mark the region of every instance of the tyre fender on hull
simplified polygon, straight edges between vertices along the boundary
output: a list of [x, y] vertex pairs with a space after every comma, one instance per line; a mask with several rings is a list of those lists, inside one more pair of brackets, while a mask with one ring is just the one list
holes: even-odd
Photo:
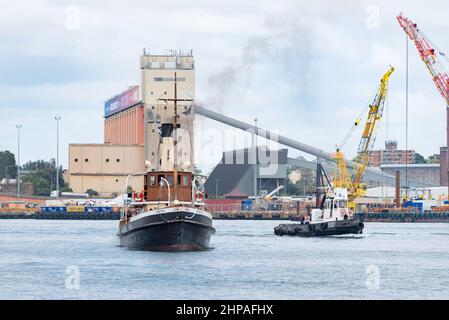
[[312, 232], [313, 233], [315, 229], [315, 227], [314, 226], [309, 224], [308, 228], [309, 232]]

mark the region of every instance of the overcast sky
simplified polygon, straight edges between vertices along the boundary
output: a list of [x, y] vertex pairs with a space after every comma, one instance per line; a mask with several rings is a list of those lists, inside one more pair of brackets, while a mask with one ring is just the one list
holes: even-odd
[[[333, 151], [343, 138], [373, 93], [383, 73], [393, 64], [397, 71], [391, 76], [389, 99], [375, 148], [383, 148], [388, 126], [388, 138], [397, 140], [399, 148], [405, 148], [405, 35], [394, 17], [402, 11], [417, 23], [426, 34], [445, 52], [449, 54], [449, 40], [447, 36], [449, 3], [445, 1], [265, 1], [258, 0], [196, 1], [41, 1], [0, 1], [0, 117], [0, 150], [17, 151], [17, 123], [22, 124], [21, 161], [48, 159], [56, 156], [55, 115], [61, 116], [61, 164], [67, 165], [68, 143], [103, 143], [103, 103], [109, 97], [140, 81], [139, 56], [145, 47], [152, 53], [165, 53], [170, 49], [193, 49], [196, 65], [196, 99], [209, 108], [251, 123], [256, 116], [260, 126], [328, 151]], [[414, 46], [410, 43], [409, 147], [426, 156], [439, 152], [439, 147], [445, 145], [445, 106]], [[220, 158], [222, 149], [233, 145], [216, 140], [205, 156], [197, 156], [198, 164], [207, 171]], [[198, 124], [200, 145], [211, 145], [211, 129], [229, 133], [229, 129], [210, 120], [201, 119]], [[349, 158], [354, 156], [361, 132], [356, 130], [343, 149]], [[291, 151], [292, 156], [301, 155], [296, 151]]]

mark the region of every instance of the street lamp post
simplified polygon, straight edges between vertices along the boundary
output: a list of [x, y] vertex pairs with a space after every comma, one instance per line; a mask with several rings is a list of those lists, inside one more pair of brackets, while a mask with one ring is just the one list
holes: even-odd
[[16, 125], [16, 127], [18, 130], [18, 142], [17, 161], [17, 197], [19, 200], [20, 196], [20, 130], [22, 127], [22, 125]]
[[56, 120], [57, 126], [57, 147], [56, 172], [56, 185], [57, 197], [59, 197], [59, 122], [61, 119], [61, 117], [59, 116], [55, 116], [54, 119]]
[[253, 172], [254, 176], [254, 197], [256, 198], [258, 194], [258, 170], [257, 143], [257, 118], [255, 118], [254, 121], [255, 125], [254, 126], [253, 140], [254, 146], [253, 145], [254, 159], [254, 168]]

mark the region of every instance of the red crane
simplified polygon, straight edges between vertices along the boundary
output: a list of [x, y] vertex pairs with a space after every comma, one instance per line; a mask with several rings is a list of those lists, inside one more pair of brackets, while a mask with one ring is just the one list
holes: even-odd
[[407, 18], [401, 13], [397, 18], [399, 23], [409, 37], [415, 44], [421, 58], [427, 67], [431, 74], [435, 84], [448, 105], [449, 105], [449, 77], [442, 64], [438, 56], [445, 57], [444, 53], [437, 49], [435, 45], [418, 29], [417, 25]]
[[[444, 53], [435, 46], [430, 40], [418, 27], [416, 23], [407, 18], [402, 13], [397, 16], [397, 20], [408, 36], [414, 43], [422, 60], [425, 64], [430, 73], [435, 84], [440, 93], [445, 100], [447, 107], [447, 146], [449, 146], [449, 77], [440, 59], [448, 60]], [[440, 166], [440, 170], [446, 169], [442, 176], [446, 176], [447, 172], [449, 159], [440, 159], [441, 164], [445, 164]], [[444, 182], [448, 182], [446, 177]]]

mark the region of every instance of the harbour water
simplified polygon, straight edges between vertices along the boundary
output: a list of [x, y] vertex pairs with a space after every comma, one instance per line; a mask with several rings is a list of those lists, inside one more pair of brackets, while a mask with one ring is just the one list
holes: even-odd
[[364, 235], [318, 238], [278, 237], [273, 234], [273, 229], [280, 221], [243, 221], [221, 220], [213, 221], [217, 231], [211, 241], [212, 249], [202, 252], [169, 253], [133, 251], [118, 247], [117, 221], [0, 220], [0, 299], [445, 299], [449, 298], [449, 224], [385, 223], [365, 223]]

